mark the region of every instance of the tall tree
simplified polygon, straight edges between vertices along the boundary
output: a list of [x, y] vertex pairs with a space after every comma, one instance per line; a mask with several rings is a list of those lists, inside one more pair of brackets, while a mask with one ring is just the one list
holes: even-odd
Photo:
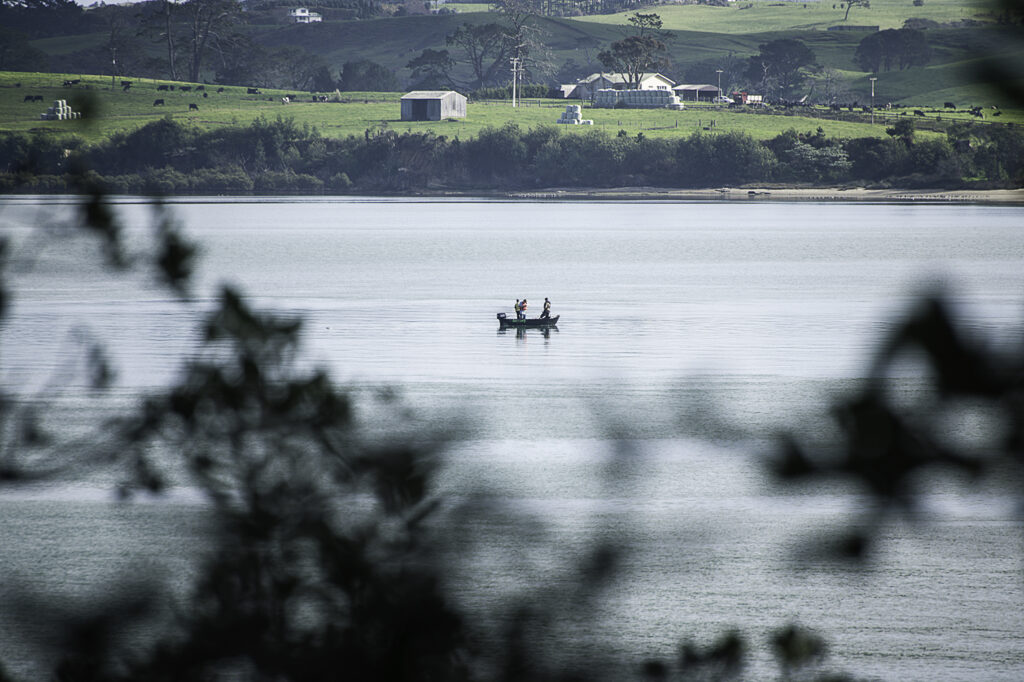
[[247, 35], [233, 42], [233, 50], [221, 52], [216, 62], [215, 79], [216, 83], [264, 87], [274, 87], [274, 73], [278, 65], [278, 59], [270, 55], [265, 48]]
[[378, 63], [366, 59], [344, 63], [340, 76], [339, 89], [346, 91], [396, 91], [400, 89], [400, 85], [394, 73]]
[[661, 39], [665, 37], [661, 30], [663, 26], [663, 22], [659, 15], [655, 13], [644, 14], [640, 12], [636, 12], [626, 20], [637, 29], [637, 35], [641, 37], [652, 36]]
[[189, 50], [189, 80], [197, 83], [200, 79], [202, 65], [208, 49], [212, 46], [223, 48], [229, 40], [229, 30], [234, 24], [241, 10], [238, 0], [189, 0], [182, 7], [186, 23], [186, 32]]
[[747, 75], [750, 80], [758, 83], [769, 92], [773, 91], [780, 96], [787, 96], [801, 82], [800, 67], [814, 63], [816, 58], [812, 50], [799, 40], [793, 39], [780, 39], [759, 45], [759, 54], [749, 58]]
[[545, 0], [495, 0], [493, 7], [502, 16], [502, 26], [505, 31], [509, 57], [518, 58], [522, 70], [519, 76], [532, 72], [553, 70], [553, 64], [544, 40], [544, 32], [537, 21], [537, 17], [545, 13]]
[[450, 71], [455, 67], [455, 61], [447, 50], [435, 50], [428, 48], [423, 50], [421, 54], [407, 63], [406, 68], [413, 70], [411, 75], [415, 88], [425, 89], [450, 88], [454, 86]]
[[870, 9], [870, 0], [847, 0], [846, 7], [846, 12], [844, 16], [844, 21], [848, 20], [849, 13], [853, 6], [863, 7], [865, 9]]
[[509, 35], [503, 27], [497, 23], [479, 24], [474, 25], [466, 22], [446, 38], [447, 45], [459, 48], [473, 73], [473, 79], [469, 84], [472, 89], [498, 84], [499, 73], [504, 73], [508, 59], [512, 52], [512, 47]]
[[837, 104], [847, 100], [849, 96], [850, 92], [849, 86], [846, 78], [844, 78], [841, 72], [833, 68], [826, 68], [821, 71], [819, 78], [815, 82], [820, 88], [820, 93], [816, 100], [825, 104]]
[[601, 52], [598, 56], [603, 65], [610, 70], [621, 75], [629, 88], [637, 88], [644, 73], [660, 68], [664, 63], [664, 54], [666, 50], [664, 43], [650, 36], [630, 36], [622, 40], [612, 43], [609, 49]]
[[155, 11], [151, 11], [147, 5], [142, 5], [142, 11], [139, 17], [143, 24], [143, 32], [152, 35], [155, 41], [164, 45], [166, 52], [168, 75], [173, 80], [178, 80], [177, 61], [177, 33], [176, 20], [179, 6], [169, 0], [158, 0]]
[[912, 66], [924, 66], [930, 61], [932, 52], [924, 32], [913, 29], [888, 29], [868, 35], [859, 42], [854, 54], [854, 62], [863, 70], [877, 73], [884, 67], [884, 71], [889, 71], [895, 66], [901, 71]]
[[636, 34], [612, 43], [608, 49], [599, 53], [598, 58], [606, 68], [621, 75], [629, 88], [638, 87], [643, 74], [650, 71], [664, 69], [667, 65], [667, 48], [662, 39], [664, 35], [660, 30], [663, 24], [659, 15], [655, 13], [645, 14], [636, 11], [627, 21], [636, 28]]

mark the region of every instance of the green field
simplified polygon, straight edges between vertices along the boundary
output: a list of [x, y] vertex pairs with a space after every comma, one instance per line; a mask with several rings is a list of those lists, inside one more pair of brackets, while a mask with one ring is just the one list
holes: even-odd
[[[130, 131], [167, 115], [200, 129], [247, 125], [260, 116], [271, 120], [281, 116], [315, 128], [328, 137], [362, 136], [366, 130], [392, 129], [401, 132], [424, 132], [466, 139], [476, 136], [483, 128], [513, 122], [525, 128], [555, 123], [566, 100], [528, 100], [516, 109], [503, 102], [469, 102], [467, 119], [439, 122], [401, 122], [399, 93], [342, 93], [344, 102], [310, 102], [307, 94], [300, 103], [282, 104], [281, 98], [287, 91], [265, 91], [259, 95], [248, 95], [245, 88], [227, 87], [219, 94], [216, 86], [207, 86], [207, 98], [196, 92], [158, 91], [157, 86], [171, 82], [133, 79], [134, 86], [124, 93], [117, 82], [112, 91], [110, 77], [0, 72], [0, 131], [35, 131], [72, 132], [94, 142], [121, 131]], [[700, 130], [716, 133], [739, 130], [759, 139], [768, 139], [785, 130], [812, 131], [820, 126], [829, 137], [885, 137], [885, 113], [878, 112], [873, 126], [858, 114], [859, 121], [830, 120], [789, 113], [745, 113], [717, 107], [689, 104], [686, 111], [601, 109], [584, 108], [584, 118], [595, 120], [594, 128], [616, 135], [620, 129], [633, 136], [640, 132], [649, 137], [681, 136]], [[57, 99], [66, 99], [74, 109], [81, 109], [87, 97], [94, 101], [95, 115], [76, 121], [41, 121], [38, 116]], [[929, 111], [924, 120], [975, 120], [965, 112]], [[1024, 122], [1021, 111], [1001, 111], [1000, 122]], [[580, 134], [592, 129], [588, 126], [559, 127], [567, 134]], [[72, 88], [61, 87], [64, 78], [81, 78], [83, 82]], [[42, 95], [43, 102], [24, 102], [25, 95]], [[827, 116], [823, 108], [801, 112]], [[888, 114], [894, 116], [908, 111], [896, 109]], [[165, 105], [154, 106], [155, 99], [164, 99]], [[197, 105], [198, 111], [190, 111], [189, 103]]]
[[[992, 21], [992, 3], [987, 0], [926, 0], [922, 6], [915, 7], [910, 0], [872, 0], [869, 8], [855, 7], [850, 11], [848, 20], [844, 22], [845, 8], [840, 9], [840, 2], [790, 2], [738, 0], [727, 7], [719, 7], [704, 5], [664, 5], [649, 9], [659, 14], [666, 30], [698, 31], [733, 34], [745, 34], [788, 31], [818, 31], [845, 24], [879, 26], [880, 29], [901, 28], [905, 20], [912, 17], [926, 18], [942, 24], [967, 20]], [[615, 14], [583, 17], [577, 20], [595, 23], [625, 25], [631, 11]]]
[[484, 3], [446, 3], [445, 7], [461, 13], [487, 12], [491, 11], [491, 5]]

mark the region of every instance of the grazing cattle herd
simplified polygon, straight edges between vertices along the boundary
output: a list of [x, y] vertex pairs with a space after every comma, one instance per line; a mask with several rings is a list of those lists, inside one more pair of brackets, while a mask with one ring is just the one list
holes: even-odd
[[[205, 85], [176, 85], [163, 83], [165, 84], [155, 84], [155, 91], [159, 93], [167, 93], [177, 91], [183, 93], [193, 93], [197, 95], [201, 93], [203, 98], [210, 98]], [[82, 84], [82, 79], [68, 79], [62, 81], [62, 87], [69, 88], [82, 85], [84, 89], [92, 89], [92, 84]], [[143, 86], [137, 86], [135, 81], [127, 80], [120, 80], [120, 88], [124, 94]], [[38, 94], [28, 94], [24, 96], [23, 102], [44, 102], [44, 95]], [[286, 104], [300, 101], [300, 94], [290, 94], [281, 97], [281, 102]], [[311, 92], [309, 102], [327, 102], [329, 96]], [[169, 100], [165, 97], [153, 99], [152, 107], [166, 107]], [[199, 112], [199, 105], [194, 102], [187, 102], [189, 112]], [[246, 91], [248, 95], [262, 95], [261, 89], [248, 87]], [[228, 88], [221, 86], [216, 88], [216, 94], [228, 93]], [[112, 91], [115, 87], [112, 79], [109, 87]], [[21, 87], [21, 82], [14, 87]], [[176, 101], [171, 99], [172, 104]]]
[[[883, 107], [887, 113], [884, 120], [911, 114], [915, 117], [928, 119], [929, 114], [934, 114], [934, 121], [949, 113], [964, 114], [984, 120], [985, 116], [984, 108], [980, 106], [958, 107], [954, 101], [944, 101], [942, 109], [934, 108], [930, 109], [920, 108], [899, 110], [898, 106], [887, 104]], [[190, 85], [154, 84], [156, 92], [172, 92], [176, 90], [182, 93], [202, 94], [202, 98], [209, 98], [205, 84]], [[842, 104], [833, 102], [826, 107], [831, 113], [841, 114], [844, 109], [852, 113], [872, 114], [883, 106], [875, 109], [857, 102]], [[781, 101], [773, 102], [774, 106], [786, 109], [803, 108], [810, 109], [814, 106], [803, 101], [796, 102]], [[272, 102], [278, 99], [283, 104], [292, 104], [303, 100], [304, 96], [297, 94], [289, 94], [278, 97], [267, 97], [266, 100]], [[92, 89], [92, 85], [88, 83], [83, 85], [82, 79], [67, 79], [62, 81], [62, 87], [69, 88], [80, 86], [86, 89]], [[325, 103], [329, 101], [329, 95], [310, 91], [308, 102]], [[126, 93], [144, 86], [138, 86], [133, 80], [120, 80], [121, 91]], [[44, 96], [40, 94], [29, 94], [24, 96], [23, 102], [43, 102]], [[246, 94], [256, 96], [264, 95], [258, 87], [246, 87]], [[152, 106], [167, 106], [167, 98], [158, 98], [153, 100]], [[991, 105], [992, 117], [998, 117], [1002, 115], [997, 106]], [[188, 111], [199, 111], [198, 103], [188, 102]], [[215, 89], [217, 94], [228, 92], [228, 87], [220, 86]], [[991, 121], [992, 124], [1013, 126], [1014, 124]], [[112, 78], [109, 89], [115, 89]], [[173, 104], [182, 100], [170, 100]], [[20, 82], [14, 87], [22, 87]], [[738, 105], [730, 104], [730, 109]]]

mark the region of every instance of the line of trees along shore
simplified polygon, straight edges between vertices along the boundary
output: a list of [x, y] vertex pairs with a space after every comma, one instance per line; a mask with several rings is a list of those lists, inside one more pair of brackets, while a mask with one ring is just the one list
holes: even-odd
[[598, 187], [649, 186], [697, 188], [768, 183], [827, 185], [855, 183], [903, 187], [1018, 187], [1024, 185], [1024, 134], [1012, 128], [951, 126], [945, 138], [916, 139], [912, 121], [902, 121], [888, 131], [888, 138], [830, 139], [821, 130], [804, 132], [790, 130], [764, 142], [738, 132], [659, 139], [595, 130], [573, 135], [549, 125], [525, 130], [513, 124], [486, 129], [469, 141], [426, 133], [367, 132], [361, 137], [330, 139], [289, 119], [257, 120], [248, 126], [199, 132], [168, 117], [91, 146], [72, 136], [11, 133], [0, 136], [0, 192], [77, 192], [81, 169], [87, 169], [91, 183], [108, 191], [128, 194], [413, 192], [440, 189], [473, 190], [554, 187]]

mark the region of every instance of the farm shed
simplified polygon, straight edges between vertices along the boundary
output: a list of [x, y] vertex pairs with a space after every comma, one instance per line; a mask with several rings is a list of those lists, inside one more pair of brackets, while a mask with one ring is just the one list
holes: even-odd
[[708, 84], [684, 84], [673, 87], [673, 89], [683, 101], [711, 100], [720, 94], [719, 90], [716, 86]]
[[429, 120], [438, 121], [448, 118], [462, 118], [466, 116], [466, 106], [467, 98], [455, 91], [413, 91], [401, 97], [401, 121], [424, 121]]

